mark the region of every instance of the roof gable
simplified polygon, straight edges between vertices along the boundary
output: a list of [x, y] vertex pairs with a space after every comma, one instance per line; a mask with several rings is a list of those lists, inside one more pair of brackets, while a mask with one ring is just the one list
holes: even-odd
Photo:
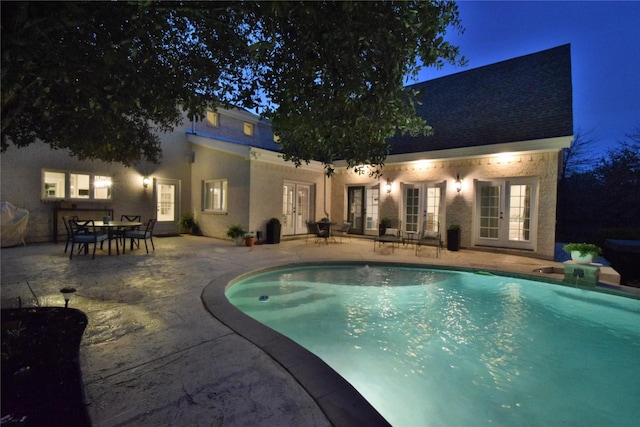
[[427, 137], [397, 136], [389, 140], [392, 155], [399, 154], [489, 145], [551, 138], [573, 134], [572, 93], [570, 44], [413, 85], [409, 88], [423, 90], [422, 105], [416, 106], [417, 113], [434, 129], [434, 135]]

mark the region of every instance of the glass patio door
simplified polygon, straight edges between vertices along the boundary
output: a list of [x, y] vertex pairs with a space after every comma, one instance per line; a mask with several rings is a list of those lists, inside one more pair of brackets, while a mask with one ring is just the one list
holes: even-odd
[[347, 195], [347, 221], [351, 223], [350, 233], [354, 234], [377, 233], [378, 224], [379, 190], [378, 186], [373, 187], [355, 186], [348, 188]]
[[288, 235], [303, 234], [307, 233], [306, 222], [310, 220], [311, 204], [311, 186], [307, 184], [296, 183], [292, 182], [285, 182], [283, 185], [283, 196], [282, 231], [283, 235]]
[[156, 216], [157, 222], [154, 229], [154, 233], [159, 234], [171, 234], [178, 233], [180, 185], [180, 180], [158, 179], [154, 179], [154, 197], [157, 211]]
[[535, 244], [537, 208], [537, 184], [534, 180], [526, 179], [519, 180], [481, 181], [476, 182], [476, 203], [477, 207], [476, 224], [476, 242], [480, 245], [499, 247], [530, 249], [535, 249]]

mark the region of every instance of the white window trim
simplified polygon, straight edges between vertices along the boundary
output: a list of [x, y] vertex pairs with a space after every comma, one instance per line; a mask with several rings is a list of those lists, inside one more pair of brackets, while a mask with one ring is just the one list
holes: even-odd
[[[46, 201], [57, 201], [66, 200], [82, 202], [88, 202], [99, 201], [101, 202], [113, 200], [113, 179], [110, 175], [106, 175], [103, 173], [97, 173], [70, 171], [51, 169], [42, 169], [41, 174], [41, 200]], [[55, 196], [53, 197], [47, 196], [45, 188], [45, 173], [51, 173], [64, 174], [64, 195], [61, 197]], [[70, 179], [71, 175], [85, 175], [89, 176], [89, 197], [71, 197]], [[95, 198], [97, 184], [104, 188], [104, 184], [110, 187], [109, 193], [109, 197], [103, 198]], [[96, 179], [96, 178], [100, 178], [100, 185]]]
[[[202, 211], [210, 213], [227, 213], [228, 205], [228, 179], [212, 179], [203, 181], [202, 190]], [[206, 193], [209, 188], [211, 192], [213, 190], [217, 187], [221, 192], [221, 199], [219, 206], [215, 206], [216, 200], [212, 194], [210, 199], [213, 206], [208, 206], [207, 203], [208, 198]]]

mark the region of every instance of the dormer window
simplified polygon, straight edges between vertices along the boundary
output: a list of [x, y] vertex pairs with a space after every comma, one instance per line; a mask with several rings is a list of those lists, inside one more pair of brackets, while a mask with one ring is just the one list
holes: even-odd
[[220, 125], [220, 114], [217, 112], [211, 111], [207, 111], [207, 116], [206, 116], [209, 126], [215, 127], [219, 127]]
[[254, 126], [253, 124], [248, 122], [244, 122], [244, 134], [249, 136], [253, 136], [254, 130]]

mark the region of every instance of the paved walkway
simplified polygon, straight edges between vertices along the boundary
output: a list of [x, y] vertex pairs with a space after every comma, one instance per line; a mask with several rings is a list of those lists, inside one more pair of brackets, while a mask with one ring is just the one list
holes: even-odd
[[[81, 347], [81, 365], [89, 414], [94, 426], [198, 426], [202, 425], [251, 426], [293, 425], [302, 426], [353, 425], [359, 408], [349, 406], [350, 399], [305, 382], [305, 369], [296, 369], [271, 346], [258, 342], [269, 334], [251, 322], [239, 326], [237, 313], [228, 307], [223, 292], [230, 280], [249, 271], [304, 261], [347, 260], [451, 265], [503, 271], [560, 279], [561, 265], [550, 261], [475, 251], [444, 252], [440, 258], [434, 258], [434, 248], [426, 248], [416, 257], [413, 248], [399, 248], [392, 253], [387, 246], [374, 252], [372, 240], [345, 239], [344, 243], [327, 245], [297, 240], [274, 245], [257, 245], [252, 249], [234, 246], [231, 242], [203, 237], [180, 236], [154, 239], [157, 249], [147, 256], [144, 249], [117, 256], [98, 250], [95, 260], [81, 254], [70, 261], [62, 244], [33, 244], [26, 247], [4, 248], [1, 252], [2, 307], [16, 307], [19, 296], [23, 306], [62, 306], [64, 302], [59, 290], [70, 286], [78, 289], [69, 306], [83, 310], [90, 318]], [[307, 377], [317, 376], [318, 370], [306, 371]], [[293, 347], [286, 343], [278, 349]]]

